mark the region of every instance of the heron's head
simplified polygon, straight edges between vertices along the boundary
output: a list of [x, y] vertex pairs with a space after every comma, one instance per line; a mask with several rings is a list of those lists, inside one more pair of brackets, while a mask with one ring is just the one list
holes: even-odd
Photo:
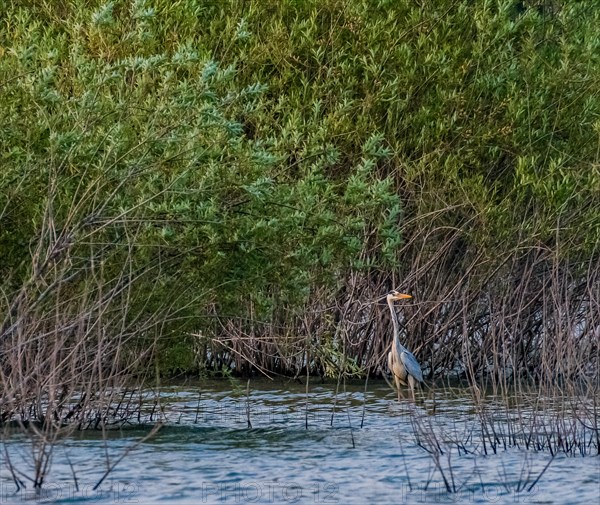
[[387, 299], [389, 301], [395, 301], [403, 299], [410, 299], [413, 297], [410, 295], [401, 293], [395, 290], [394, 290], [389, 293], [388, 292]]

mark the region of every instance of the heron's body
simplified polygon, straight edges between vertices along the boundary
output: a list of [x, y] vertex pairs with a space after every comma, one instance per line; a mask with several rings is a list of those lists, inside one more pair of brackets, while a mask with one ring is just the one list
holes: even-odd
[[409, 386], [414, 399], [414, 394], [415, 384], [424, 382], [421, 368], [418, 362], [412, 353], [400, 343], [399, 336], [399, 327], [396, 314], [393, 305], [393, 301], [403, 299], [411, 298], [411, 296], [392, 291], [387, 297], [387, 301], [390, 308], [394, 332], [394, 338], [391, 350], [388, 354], [388, 368], [393, 375], [398, 392], [398, 397], [400, 400], [400, 386]]

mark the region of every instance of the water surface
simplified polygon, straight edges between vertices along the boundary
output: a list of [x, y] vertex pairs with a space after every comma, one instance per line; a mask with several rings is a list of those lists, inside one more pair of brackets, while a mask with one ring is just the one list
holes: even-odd
[[[54, 451], [52, 470], [40, 495], [28, 488], [18, 494], [3, 459], [0, 474], [2, 490], [1, 503], [37, 502], [52, 503], [164, 503], [183, 504], [212, 503], [534, 503], [597, 503], [600, 499], [600, 457], [552, 455], [547, 451], [526, 450], [523, 444], [496, 447], [496, 455], [488, 446], [484, 452], [476, 409], [467, 390], [455, 389], [420, 396], [416, 405], [407, 399], [399, 402], [385, 383], [372, 383], [365, 392], [364, 385], [347, 386], [336, 394], [336, 385], [311, 385], [307, 396], [305, 386], [292, 382], [251, 381], [248, 391], [245, 383], [228, 381], [205, 381], [161, 388], [165, 426], [149, 440], [139, 443], [150, 428], [132, 427], [104, 434], [88, 431], [68, 440]], [[5, 441], [6, 452], [26, 475], [32, 449], [30, 443], [18, 435]], [[107, 468], [127, 451], [131, 450], [96, 490], [92, 489]], [[432, 444], [438, 444], [441, 453], [431, 453]], [[498, 415], [505, 418], [508, 412], [499, 410]], [[422, 438], [435, 434], [435, 440]]]

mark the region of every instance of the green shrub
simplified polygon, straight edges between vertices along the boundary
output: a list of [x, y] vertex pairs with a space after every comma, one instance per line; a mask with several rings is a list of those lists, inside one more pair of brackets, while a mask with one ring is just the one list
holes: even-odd
[[[132, 314], [162, 311], [166, 304], [173, 315], [164, 329], [164, 335], [203, 331], [211, 339], [231, 336], [228, 330], [257, 337], [261, 342], [241, 354], [278, 352], [290, 331], [300, 333], [302, 315], [316, 301], [323, 311], [343, 292], [361, 298], [409, 273], [415, 256], [445, 249], [448, 230], [461, 230], [461, 250], [492, 261], [469, 273], [484, 278], [497, 267], [493, 258], [504, 258], [519, 248], [548, 247], [573, 266], [597, 254], [600, 240], [600, 173], [598, 162], [598, 31], [600, 8], [588, 2], [563, 5], [557, 2], [429, 2], [426, 7], [411, 1], [206, 1], [126, 0], [110, 2], [11, 2], [0, 16], [3, 28], [0, 34], [0, 222], [1, 272], [7, 301], [32, 275], [31, 245], [39, 237], [50, 208], [58, 235], [66, 230], [74, 243], [71, 264], [77, 269], [102, 259], [106, 276], [118, 276], [124, 255], [133, 258], [131, 276], [150, 274], [151, 280], [138, 283]], [[334, 335], [335, 317], [317, 326], [319, 335]], [[333, 353], [346, 353], [337, 337], [327, 338]], [[362, 278], [358, 290], [344, 292], [352, 275]], [[425, 247], [416, 237], [429, 236]], [[460, 268], [456, 261], [442, 268]]]

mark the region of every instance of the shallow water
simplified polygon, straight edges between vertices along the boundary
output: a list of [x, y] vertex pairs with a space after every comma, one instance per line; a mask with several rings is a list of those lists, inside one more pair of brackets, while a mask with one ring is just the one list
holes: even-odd
[[[470, 395], [466, 391], [448, 390], [436, 393], [435, 399], [421, 396], [415, 405], [409, 400], [398, 402], [385, 383], [370, 384], [365, 394], [363, 385], [350, 386], [336, 396], [335, 385], [311, 386], [307, 397], [304, 387], [295, 383], [251, 382], [248, 397], [245, 384], [223, 381], [163, 387], [165, 425], [153, 438], [138, 444], [150, 429], [132, 428], [110, 432], [105, 440], [99, 432], [87, 432], [68, 440], [55, 450], [52, 470], [40, 495], [28, 488], [17, 494], [2, 453], [0, 471], [1, 503], [37, 502], [52, 503], [161, 503], [186, 504], [209, 503], [544, 503], [597, 503], [600, 499], [600, 457], [558, 455], [553, 459], [548, 451], [533, 451], [518, 447], [498, 448], [498, 453], [485, 455]], [[16, 435], [5, 442], [8, 455], [26, 475], [31, 457], [30, 443]], [[415, 441], [415, 419], [421, 427], [430, 427], [443, 451], [436, 466], [435, 457]], [[92, 489], [106, 470], [107, 462], [114, 463], [125, 451], [134, 447], [96, 490]], [[452, 446], [451, 440], [464, 440], [464, 449]], [[444, 478], [454, 492], [448, 493]], [[548, 464], [547, 470], [534, 482]], [[73, 467], [78, 488], [74, 484]]]

